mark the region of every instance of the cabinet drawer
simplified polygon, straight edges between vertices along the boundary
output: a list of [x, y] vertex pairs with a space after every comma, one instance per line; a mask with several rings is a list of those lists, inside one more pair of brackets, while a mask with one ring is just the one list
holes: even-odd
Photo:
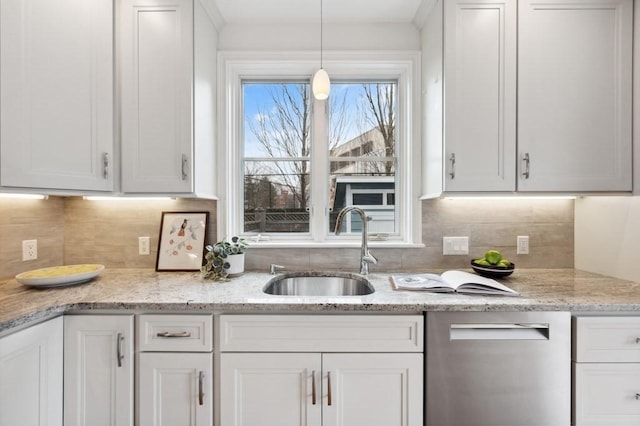
[[423, 352], [423, 317], [419, 315], [381, 315], [375, 316], [335, 315], [221, 315], [220, 320], [220, 351], [269, 352], [285, 352], [289, 351], [308, 352], [338, 351], [343, 352]]
[[575, 426], [636, 426], [640, 424], [640, 371], [640, 364], [620, 364], [610, 363], [594, 364], [587, 363], [583, 364], [574, 364], [575, 372]]
[[140, 315], [138, 319], [138, 330], [139, 348], [140, 352], [153, 351], [192, 352], [212, 352], [212, 315]]
[[575, 334], [574, 357], [576, 362], [640, 362], [640, 317], [578, 317], [574, 318]]

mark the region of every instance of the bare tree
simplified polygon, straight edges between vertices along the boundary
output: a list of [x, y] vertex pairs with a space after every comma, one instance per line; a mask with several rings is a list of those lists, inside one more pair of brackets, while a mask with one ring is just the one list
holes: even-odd
[[[388, 83], [378, 83], [374, 84], [363, 84], [362, 86], [366, 101], [369, 114], [364, 114], [368, 123], [378, 129], [382, 136], [385, 150], [384, 157], [394, 157], [395, 153], [395, 85]], [[384, 161], [384, 173], [388, 175], [392, 174], [394, 165], [392, 161]]]
[[305, 160], [288, 161], [284, 159], [291, 159], [308, 158], [310, 151], [310, 94], [307, 85], [303, 84], [278, 86], [278, 90], [272, 90], [270, 94], [274, 106], [269, 110], [261, 110], [257, 120], [249, 120], [249, 128], [268, 157], [277, 158], [283, 158], [283, 161], [274, 161], [264, 166], [271, 168], [274, 175], [277, 175], [278, 183], [288, 189], [295, 199], [296, 205], [303, 209], [307, 207], [308, 195], [309, 162]]

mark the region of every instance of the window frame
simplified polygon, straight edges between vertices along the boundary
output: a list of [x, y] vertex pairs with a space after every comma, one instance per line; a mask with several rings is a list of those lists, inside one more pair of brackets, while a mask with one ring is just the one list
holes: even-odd
[[[344, 247], [360, 245], [360, 235], [330, 235], [328, 216], [328, 189], [327, 180], [329, 167], [328, 146], [314, 141], [326, 140], [328, 122], [326, 111], [328, 102], [312, 98], [311, 137], [311, 189], [309, 234], [270, 234], [268, 238], [244, 234], [243, 206], [244, 183], [242, 175], [244, 113], [242, 84], [244, 80], [255, 81], [310, 80], [318, 65], [317, 54], [302, 52], [219, 52], [219, 60], [219, 110], [219, 164], [217, 164], [219, 185], [218, 218], [217, 222], [219, 239], [236, 235], [245, 235], [252, 243], [252, 247]], [[373, 241], [372, 245], [392, 247], [421, 246], [421, 224], [420, 179], [413, 178], [420, 170], [420, 97], [419, 52], [331, 52], [325, 54], [324, 66], [334, 81], [383, 80], [397, 80], [396, 156], [397, 160], [395, 196], [397, 216], [398, 235], [383, 241]], [[316, 113], [323, 110], [324, 114]]]

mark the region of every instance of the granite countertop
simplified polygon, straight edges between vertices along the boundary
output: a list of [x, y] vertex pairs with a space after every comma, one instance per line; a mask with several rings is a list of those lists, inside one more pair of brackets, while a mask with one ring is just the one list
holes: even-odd
[[0, 333], [69, 311], [88, 310], [129, 310], [150, 312], [167, 311], [266, 312], [342, 312], [347, 311], [401, 313], [415, 313], [425, 311], [570, 311], [577, 312], [600, 311], [640, 311], [640, 283], [622, 280], [572, 269], [520, 269], [502, 282], [521, 293], [521, 297], [479, 296], [434, 293], [419, 291], [394, 291], [388, 281], [389, 273], [374, 272], [368, 277], [376, 290], [374, 294], [363, 296], [329, 297], [300, 297], [267, 295], [262, 292], [263, 285], [273, 276], [264, 273], [248, 272], [227, 282], [214, 282], [201, 279], [198, 272], [157, 272], [146, 269], [106, 269], [100, 276], [87, 283], [66, 288], [34, 289], [23, 286], [14, 279], [0, 280]]

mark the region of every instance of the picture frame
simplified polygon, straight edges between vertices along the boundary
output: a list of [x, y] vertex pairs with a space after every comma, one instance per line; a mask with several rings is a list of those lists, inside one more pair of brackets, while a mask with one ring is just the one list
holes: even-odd
[[209, 212], [162, 212], [156, 264], [156, 271], [199, 271], [204, 262], [204, 251], [207, 225], [209, 216]]

